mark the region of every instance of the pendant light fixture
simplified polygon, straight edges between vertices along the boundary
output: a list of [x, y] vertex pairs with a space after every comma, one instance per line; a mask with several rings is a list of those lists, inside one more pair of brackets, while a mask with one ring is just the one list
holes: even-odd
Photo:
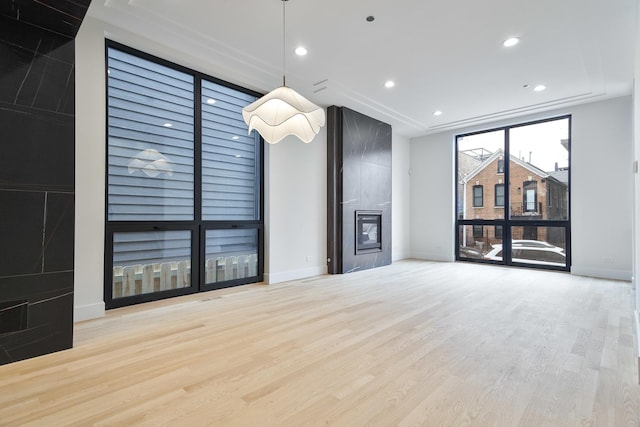
[[285, 55], [286, 26], [285, 3], [289, 0], [281, 0], [283, 7], [283, 85], [275, 89], [246, 107], [242, 111], [243, 118], [248, 126], [249, 133], [255, 129], [269, 144], [275, 144], [288, 135], [294, 135], [306, 143], [310, 143], [325, 123], [325, 114], [324, 109], [314, 104], [292, 89], [286, 86], [285, 65]]

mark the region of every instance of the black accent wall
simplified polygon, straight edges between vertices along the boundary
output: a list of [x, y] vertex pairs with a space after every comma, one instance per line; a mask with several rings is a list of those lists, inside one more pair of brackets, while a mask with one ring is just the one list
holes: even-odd
[[[392, 135], [391, 126], [387, 124], [344, 107], [330, 106], [328, 110], [327, 160], [328, 164], [328, 273], [338, 274], [373, 268], [391, 264], [391, 259], [392, 165]], [[355, 214], [356, 210], [381, 211], [381, 251], [356, 254], [356, 227]]]
[[74, 266], [74, 217], [75, 87], [74, 66], [75, 60], [74, 39], [91, 0], [8, 0], [0, 3], [0, 365], [72, 347]]

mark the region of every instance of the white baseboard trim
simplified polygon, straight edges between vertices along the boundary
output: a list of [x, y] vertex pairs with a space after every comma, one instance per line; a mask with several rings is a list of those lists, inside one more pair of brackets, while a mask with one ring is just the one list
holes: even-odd
[[103, 301], [99, 303], [79, 306], [74, 306], [74, 322], [77, 322], [103, 317], [105, 316], [105, 305]]
[[571, 274], [581, 276], [615, 280], [630, 281], [632, 280], [633, 275], [631, 271], [618, 270], [604, 269], [575, 266], [571, 266]]
[[442, 253], [420, 252], [412, 252], [411, 257], [412, 259], [416, 259], [432, 261], [445, 262], [455, 262], [455, 257], [447, 255]]
[[289, 271], [272, 273], [264, 273], [264, 282], [268, 284], [272, 284], [301, 279], [311, 277], [323, 275], [327, 274], [327, 266], [317, 266], [319, 267], [314, 267], [303, 269]]
[[392, 258], [392, 262], [398, 261], [411, 258], [410, 255], [403, 252], [396, 255], [393, 252]]

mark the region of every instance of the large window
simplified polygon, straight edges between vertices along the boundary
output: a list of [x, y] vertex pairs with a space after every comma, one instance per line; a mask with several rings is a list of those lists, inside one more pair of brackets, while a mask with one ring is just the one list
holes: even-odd
[[109, 308], [171, 296], [262, 280], [263, 238], [262, 201], [262, 140], [256, 132], [248, 134], [240, 110], [260, 95], [111, 42], [107, 42], [107, 202], [105, 300]]
[[[456, 187], [457, 196], [456, 221], [457, 259], [512, 265], [568, 270], [570, 266], [570, 220], [569, 211], [570, 187], [570, 116], [506, 127], [498, 129], [456, 136], [457, 157], [456, 164], [458, 181]], [[483, 194], [484, 188], [494, 191], [493, 197], [489, 194], [485, 201]], [[493, 228], [493, 232], [487, 233], [489, 227]]]

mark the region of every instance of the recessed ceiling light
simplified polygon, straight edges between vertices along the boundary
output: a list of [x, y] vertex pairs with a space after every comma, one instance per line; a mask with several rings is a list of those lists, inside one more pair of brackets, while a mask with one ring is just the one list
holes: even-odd
[[163, 126], [169, 128], [173, 126], [171, 123], [164, 123]]
[[443, 112], [439, 110], [437, 110], [433, 112], [434, 117], [435, 116], [439, 116], [443, 114]]
[[543, 91], [546, 89], [546, 86], [541, 84], [542, 85], [538, 85], [534, 87], [534, 91], [538, 92]]
[[308, 52], [306, 48], [302, 46], [300, 46], [295, 49], [295, 51], [296, 55], [301, 56], [305, 56]]
[[234, 140], [238, 140], [239, 138], [239, 136], [235, 135], [231, 138]]
[[518, 44], [520, 40], [520, 39], [516, 37], [506, 39], [503, 43], [503, 46], [506, 47], [512, 47]]
[[395, 86], [395, 82], [390, 80], [388, 81], [386, 81], [384, 85], [385, 85], [386, 88], [391, 88]]
[[207, 99], [206, 103], [210, 105], [212, 105], [216, 103], [216, 100], [211, 98]]

